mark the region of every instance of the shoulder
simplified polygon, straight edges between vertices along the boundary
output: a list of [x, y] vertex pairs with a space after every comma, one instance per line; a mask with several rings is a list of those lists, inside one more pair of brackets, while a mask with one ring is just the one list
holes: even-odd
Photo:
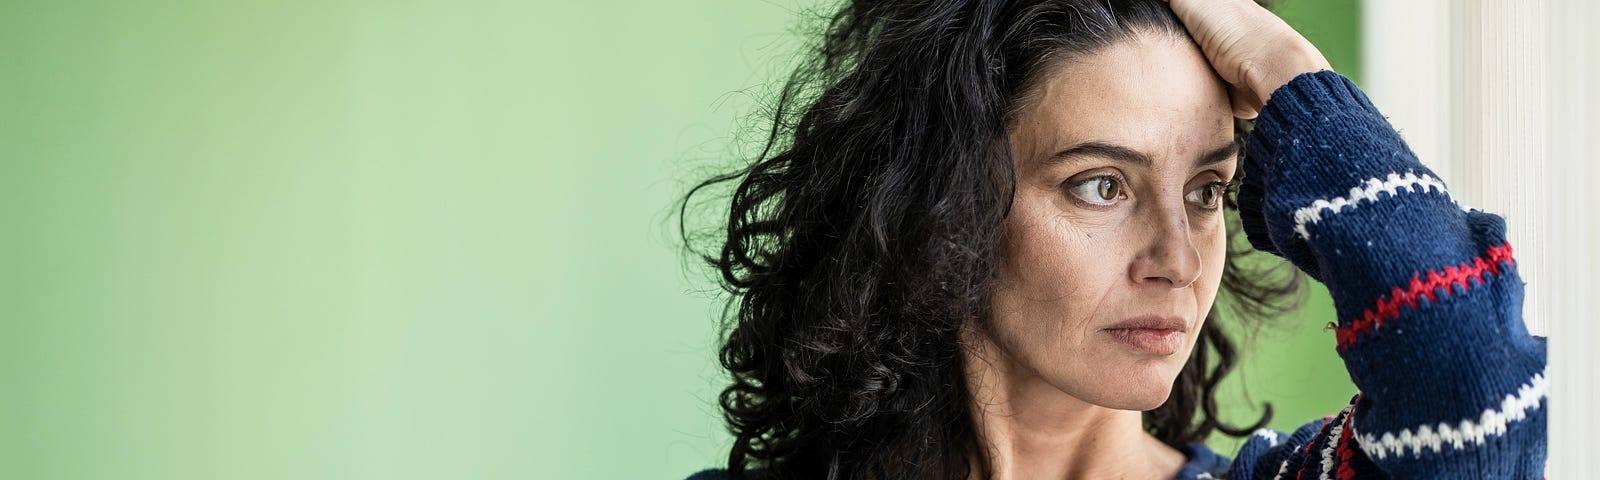
[[1236, 456], [1230, 478], [1273, 478], [1284, 462], [1298, 450], [1315, 440], [1316, 436], [1333, 421], [1333, 417], [1323, 417], [1305, 423], [1290, 434], [1264, 428], [1256, 430], [1240, 448]]
[[[726, 469], [706, 469], [691, 475], [685, 480], [736, 480], [734, 477], [730, 476]], [[737, 480], [747, 480], [761, 477], [763, 470], [759, 469], [752, 469], [747, 471], [744, 475], [738, 478]]]
[[722, 469], [708, 469], [690, 475], [686, 480], [727, 480], [728, 478], [726, 471]]
[[1200, 480], [1224, 478], [1231, 465], [1231, 459], [1218, 454], [1203, 444], [1197, 443], [1192, 443], [1179, 448], [1188, 460], [1179, 471], [1175, 478], [1179, 480]]

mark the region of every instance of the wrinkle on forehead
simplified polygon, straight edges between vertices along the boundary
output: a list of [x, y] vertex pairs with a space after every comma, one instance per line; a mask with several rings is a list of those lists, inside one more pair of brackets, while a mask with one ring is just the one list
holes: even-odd
[[[1046, 70], [1016, 118], [1011, 137], [1023, 171], [1031, 162], [1073, 143], [1091, 140], [1110, 140], [1158, 157], [1183, 157], [1194, 150], [1232, 141], [1232, 114], [1224, 85], [1200, 52], [1186, 37], [1161, 34], [1136, 36]], [[1140, 48], [1156, 42], [1165, 42], [1181, 48]]]

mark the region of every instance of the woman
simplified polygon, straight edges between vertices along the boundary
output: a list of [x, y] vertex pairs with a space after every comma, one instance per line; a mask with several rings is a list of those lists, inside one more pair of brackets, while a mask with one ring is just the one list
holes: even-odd
[[[1272, 14], [1246, 0], [1033, 1], [852, 2], [834, 17], [815, 62], [799, 70], [785, 91], [767, 150], [750, 169], [706, 182], [736, 181], [725, 242], [713, 262], [738, 300], [720, 357], [734, 378], [720, 402], [735, 438], [726, 471], [705, 471], [692, 478], [1538, 478], [1545, 462], [1544, 344], [1521, 326], [1521, 288], [1499, 216], [1460, 209], [1357, 88], [1330, 69], [1316, 49]], [[1233, 266], [1223, 208], [1234, 184], [1241, 227], [1254, 248], [1281, 256], [1330, 289], [1338, 311], [1337, 348], [1360, 392], [1340, 413], [1307, 424], [1291, 434], [1226, 426], [1216, 419], [1213, 388], [1234, 362], [1231, 344], [1218, 328], [1213, 301], [1223, 286], [1250, 311], [1269, 313], [1294, 286], [1266, 284]], [[1231, 460], [1199, 444], [1214, 430], [1251, 437]], [[1256, 117], [1241, 158], [1234, 117]]]

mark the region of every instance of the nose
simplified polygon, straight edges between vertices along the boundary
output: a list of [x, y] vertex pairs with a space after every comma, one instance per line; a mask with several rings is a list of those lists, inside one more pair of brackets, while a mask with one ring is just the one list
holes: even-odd
[[1143, 247], [1135, 257], [1130, 268], [1130, 274], [1135, 284], [1155, 284], [1174, 289], [1187, 288], [1199, 279], [1201, 267], [1200, 253], [1192, 240], [1187, 216], [1180, 205], [1176, 211], [1168, 211], [1164, 208], [1147, 223]]

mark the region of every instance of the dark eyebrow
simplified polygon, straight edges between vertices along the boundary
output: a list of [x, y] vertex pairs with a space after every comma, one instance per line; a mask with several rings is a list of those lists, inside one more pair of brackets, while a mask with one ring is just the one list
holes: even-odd
[[1239, 142], [1230, 142], [1229, 144], [1209, 151], [1200, 157], [1196, 163], [1196, 167], [1206, 167], [1220, 164], [1238, 157], [1240, 152], [1240, 146]]
[[[1072, 146], [1044, 159], [1045, 166], [1051, 166], [1065, 161], [1073, 157], [1091, 156], [1105, 158], [1121, 162], [1139, 165], [1148, 167], [1153, 164], [1152, 158], [1143, 153], [1123, 146], [1097, 141], [1089, 141]], [[1196, 167], [1206, 167], [1225, 162], [1237, 157], [1239, 152], [1239, 146], [1237, 142], [1232, 142], [1227, 145], [1210, 150], [1199, 157], [1196, 162]]]

